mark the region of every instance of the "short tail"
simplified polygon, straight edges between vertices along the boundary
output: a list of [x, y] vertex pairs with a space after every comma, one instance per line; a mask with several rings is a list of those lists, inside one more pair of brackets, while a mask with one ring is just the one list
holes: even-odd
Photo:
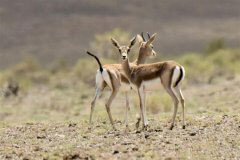
[[93, 54], [88, 51], [86, 53], [95, 58], [99, 66], [100, 72], [102, 73], [103, 72], [103, 68], [101, 63], [99, 59], [96, 55]]
[[184, 76], [184, 72], [185, 72], [183, 67], [181, 65], [180, 67], [180, 74], [174, 86], [175, 87], [179, 84], [182, 79], [183, 81]]

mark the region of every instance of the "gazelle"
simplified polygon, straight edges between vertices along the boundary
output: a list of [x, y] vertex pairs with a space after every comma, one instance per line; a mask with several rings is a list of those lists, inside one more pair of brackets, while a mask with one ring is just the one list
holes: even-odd
[[[127, 77], [125, 75], [122, 68], [121, 64], [106, 64], [102, 66], [102, 65], [98, 57], [87, 51], [88, 54], [96, 59], [99, 65], [99, 70], [97, 71], [96, 78], [96, 90], [94, 98], [92, 102], [91, 103], [91, 109], [89, 123], [89, 129], [91, 129], [92, 122], [92, 118], [97, 98], [98, 98], [103, 91], [106, 86], [108, 86], [111, 90], [111, 94], [105, 106], [111, 123], [114, 129], [116, 130], [112, 117], [110, 107], [112, 102], [116, 96], [122, 83], [128, 85], [130, 84]], [[137, 36], [137, 40], [138, 38], [140, 48], [139, 49], [139, 54], [137, 59], [132, 63], [129, 65], [138, 65], [144, 63], [147, 57], [156, 55], [155, 51], [153, 50], [153, 46], [145, 46], [146, 43], [142, 32], [142, 36], [138, 35]], [[125, 94], [126, 102], [126, 109], [125, 118], [126, 128], [128, 128], [128, 118], [129, 102], [128, 93], [126, 90]], [[130, 43], [129, 46], [122, 46], [118, 45], [118, 48], [120, 52], [125, 53], [129, 53], [134, 43]]]
[[[156, 63], [146, 64], [141, 64], [137, 66], [131, 65], [129, 62], [128, 56], [129, 52], [122, 52], [120, 49], [119, 51], [122, 61], [122, 67], [124, 71], [124, 72], [131, 84], [133, 84], [137, 89], [139, 97], [140, 103], [141, 116], [143, 121], [143, 130], [147, 125], [147, 121], [145, 111], [144, 92], [143, 88], [144, 82], [152, 80], [159, 78], [164, 88], [171, 97], [174, 103], [174, 111], [172, 121], [170, 128], [172, 130], [174, 126], [175, 122], [175, 120], [179, 102], [178, 97], [180, 98], [181, 103], [183, 111], [182, 113], [183, 123], [183, 129], [185, 129], [185, 117], [184, 112], [185, 104], [183, 95], [181, 90], [180, 85], [183, 80], [185, 75], [185, 71], [183, 67], [175, 62], [176, 61], [165, 61]], [[155, 38], [156, 34], [154, 34], [145, 45], [145, 46], [149, 46], [151, 43]], [[119, 45], [117, 41], [113, 39], [112, 38], [113, 45], [118, 49], [119, 49]], [[131, 44], [134, 44], [136, 40], [136, 36], [131, 40]]]

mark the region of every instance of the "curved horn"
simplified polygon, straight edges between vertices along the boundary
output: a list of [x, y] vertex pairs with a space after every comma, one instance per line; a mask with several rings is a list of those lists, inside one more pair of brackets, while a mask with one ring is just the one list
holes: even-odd
[[146, 46], [148, 46], [154, 41], [156, 34], [155, 32], [147, 42], [146, 41]]
[[142, 31], [141, 35], [144, 42], [146, 41], [144, 37], [144, 33]]
[[150, 32], [147, 32], [148, 38], [149, 40], [151, 38], [150, 34], [148, 33]]

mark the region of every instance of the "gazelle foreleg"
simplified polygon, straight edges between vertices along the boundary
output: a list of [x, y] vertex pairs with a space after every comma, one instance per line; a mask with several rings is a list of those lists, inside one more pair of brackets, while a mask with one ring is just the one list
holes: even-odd
[[129, 101], [128, 93], [126, 90], [125, 94], [126, 102], [126, 107], [125, 116], [125, 120], [126, 128], [128, 128], [128, 111], [130, 110]]
[[130, 111], [129, 100], [128, 93], [129, 92], [125, 91], [126, 104], [125, 117], [125, 122], [126, 126], [125, 133], [128, 133], [129, 132], [128, 119], [128, 112]]
[[[144, 94], [143, 99], [144, 103], [143, 101], [144, 106], [146, 106], [146, 88], [144, 84], [143, 86], [143, 94]], [[140, 128], [139, 127], [139, 125], [141, 121], [142, 117], [140, 116], [141, 117], [137, 117], [137, 121], [135, 125], [136, 125], [136, 129]], [[146, 121], [146, 126], [148, 126], [148, 122], [146, 116], [146, 107], [144, 107], [144, 114]], [[140, 114], [141, 116], [141, 112], [140, 110]]]
[[139, 89], [138, 87], [138, 92], [140, 103], [141, 118], [143, 123], [143, 131], [145, 129], [147, 125], [147, 121], [145, 115], [145, 107], [144, 103], [145, 105], [144, 98], [144, 88], [142, 85]]

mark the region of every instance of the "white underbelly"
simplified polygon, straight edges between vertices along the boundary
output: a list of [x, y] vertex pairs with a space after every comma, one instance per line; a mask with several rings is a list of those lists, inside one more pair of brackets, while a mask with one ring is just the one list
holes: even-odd
[[[161, 82], [159, 78], [157, 78], [155, 79], [147, 81], [144, 81], [143, 83], [145, 87], [146, 91], [153, 91], [161, 88]], [[121, 83], [121, 91], [128, 91], [132, 89], [132, 90], [137, 91], [137, 87], [133, 84], [125, 83]]]
[[153, 91], [160, 88], [161, 84], [160, 78], [157, 78], [152, 80], [146, 81], [143, 82], [143, 83], [146, 89], [146, 91]]

